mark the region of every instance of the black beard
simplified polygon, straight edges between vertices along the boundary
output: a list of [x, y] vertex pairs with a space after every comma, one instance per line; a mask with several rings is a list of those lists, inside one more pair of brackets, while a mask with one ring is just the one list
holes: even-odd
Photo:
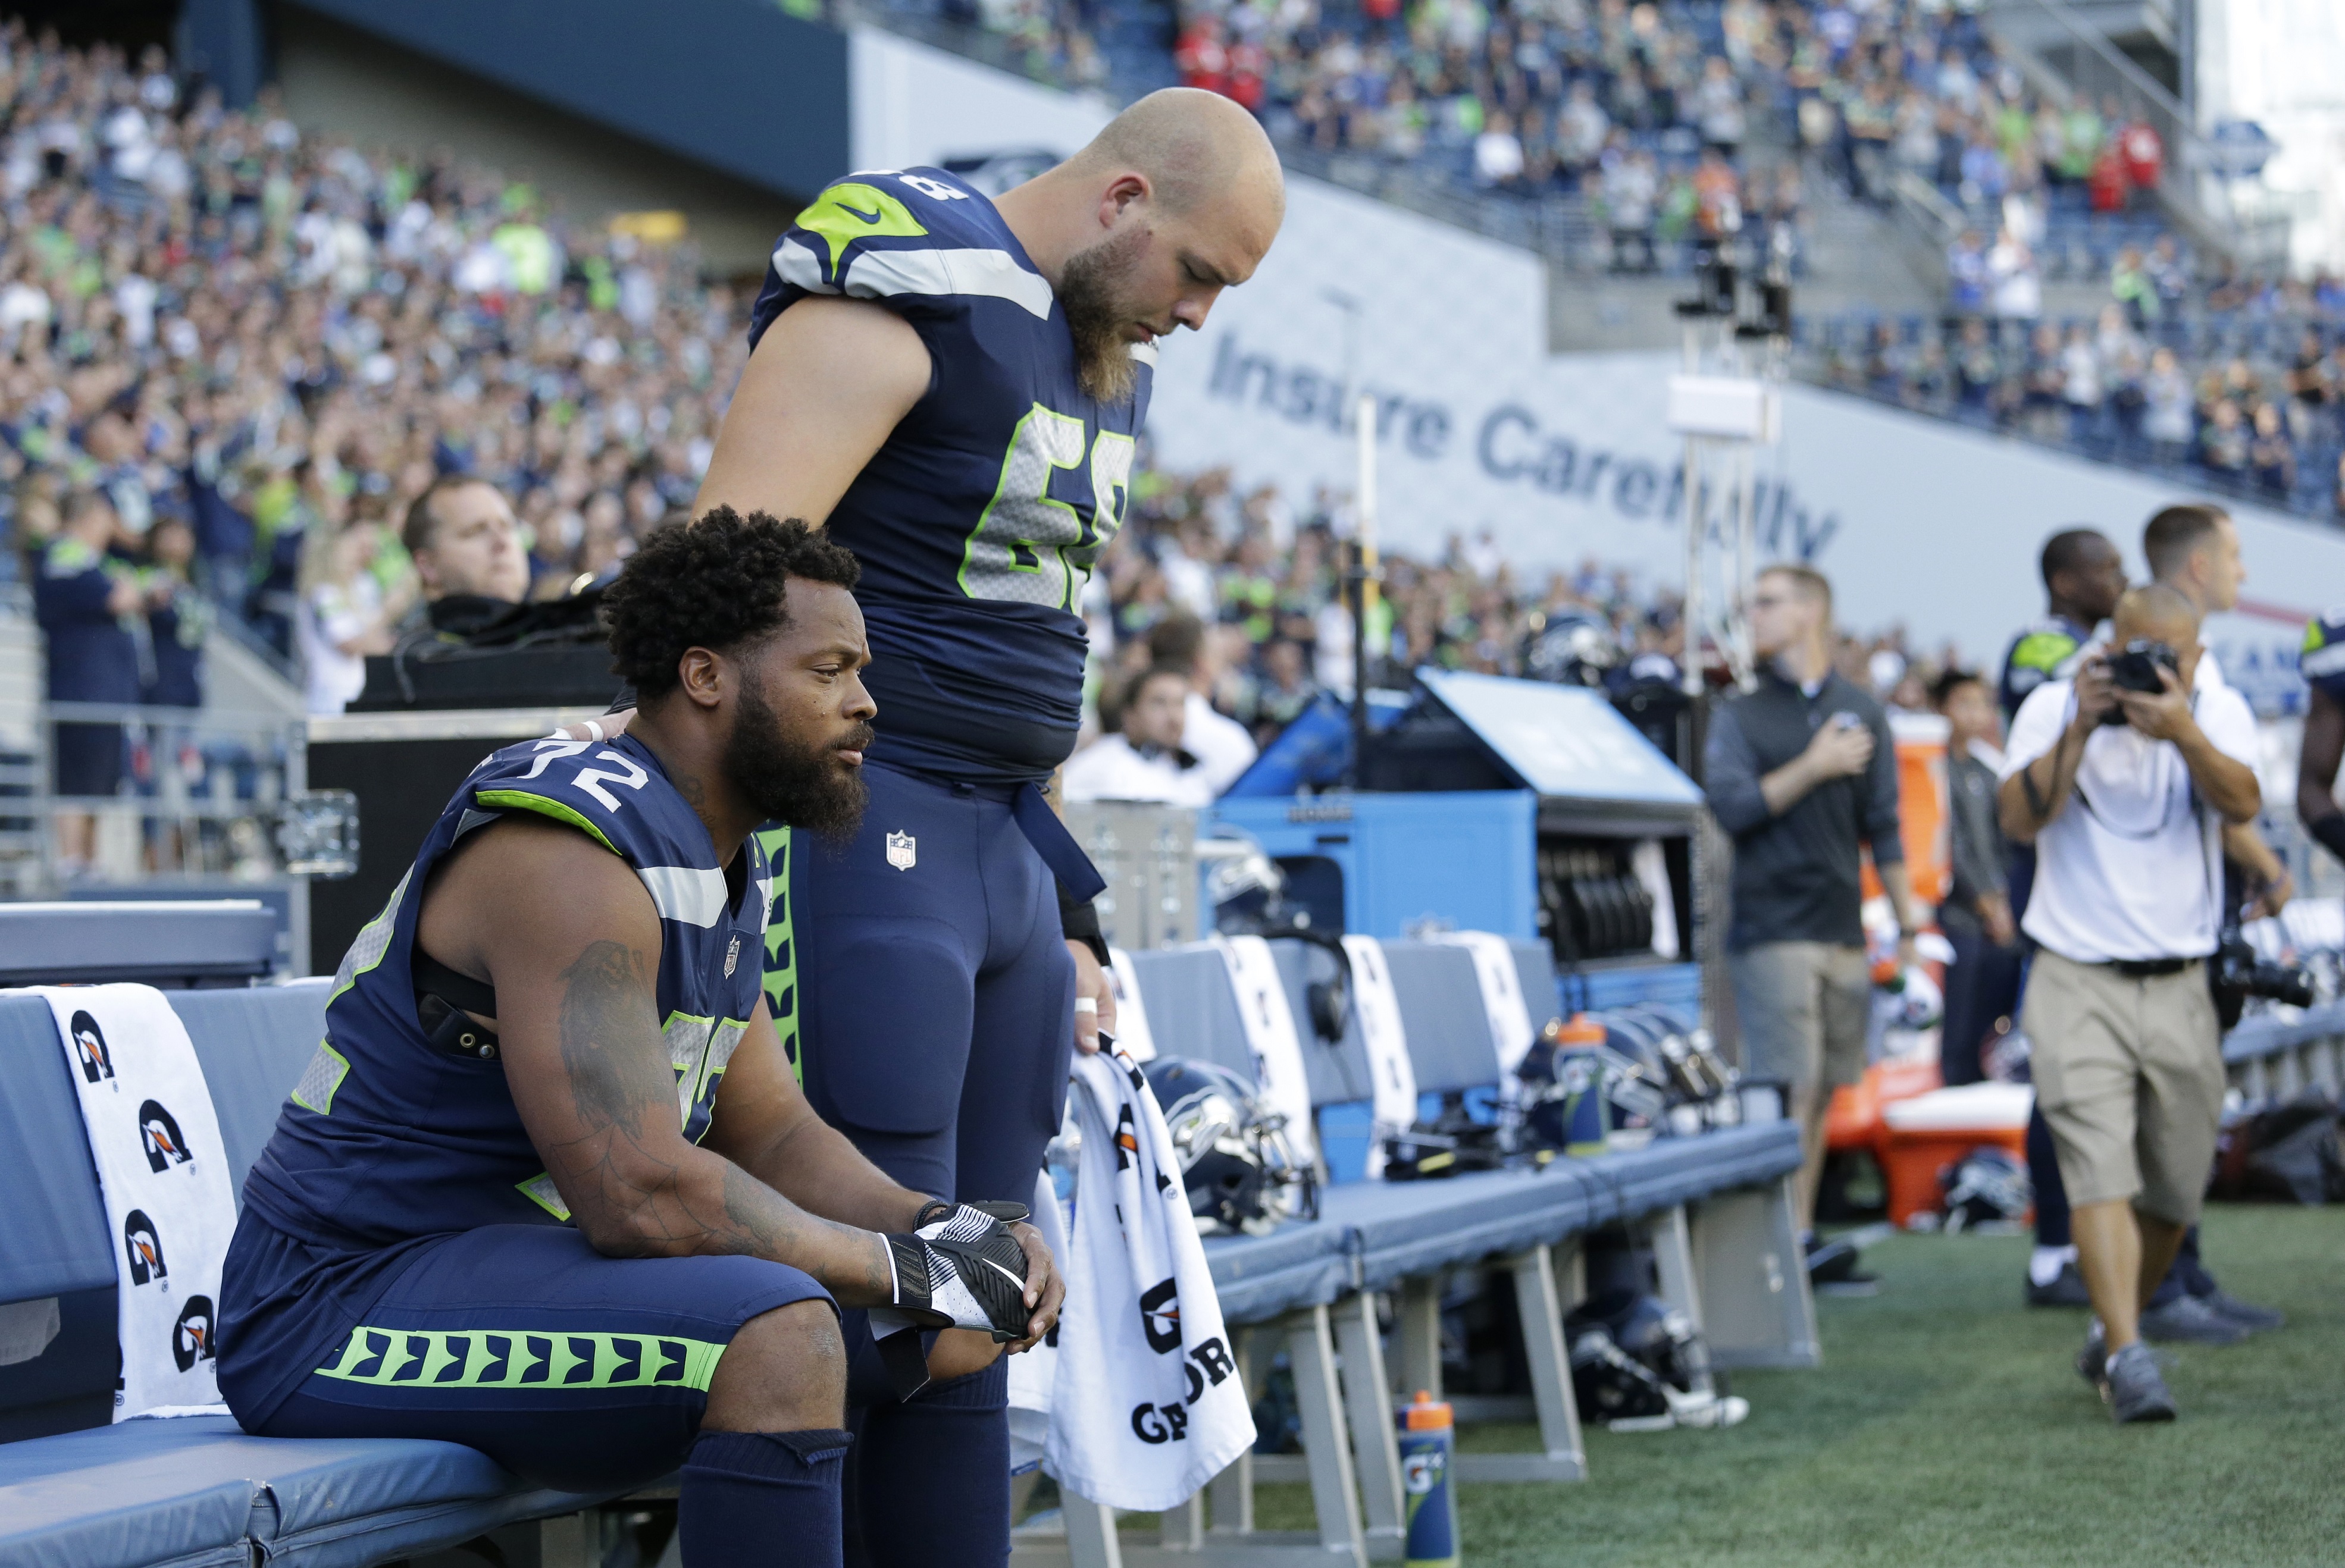
[[[857, 833], [868, 802], [868, 789], [859, 769], [841, 764], [835, 745], [809, 745], [785, 733], [759, 683], [745, 683], [737, 701], [736, 720], [721, 762], [726, 776], [764, 816], [830, 838], [846, 839]], [[853, 749], [867, 749], [874, 737], [872, 728], [866, 723], [845, 743]]]
[[1136, 228], [1122, 236], [1105, 239], [1070, 258], [1063, 268], [1058, 295], [1067, 319], [1076, 355], [1078, 380], [1083, 390], [1103, 405], [1119, 405], [1131, 400], [1136, 389], [1137, 368], [1125, 330], [1131, 323], [1122, 307], [1120, 286], [1132, 270], [1132, 260], [1145, 238]]

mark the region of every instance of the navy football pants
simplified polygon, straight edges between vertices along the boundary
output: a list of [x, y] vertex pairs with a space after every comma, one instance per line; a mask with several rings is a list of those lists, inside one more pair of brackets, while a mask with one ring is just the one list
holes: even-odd
[[[1054, 878], [1012, 819], [1010, 788], [949, 784], [878, 764], [866, 765], [870, 801], [860, 833], [844, 846], [796, 834], [789, 864], [802, 1078], [811, 1106], [898, 1182], [949, 1199], [1031, 1202], [1044, 1148], [1061, 1121], [1071, 1050], [1074, 969], [1061, 934]], [[902, 1403], [886, 1387], [860, 1312], [848, 1312], [850, 1420], [858, 1434], [846, 1498], [848, 1563], [947, 1568], [1005, 1562], [1010, 1545], [1005, 1368], [936, 1386]]]
[[[269, 1437], [420, 1437], [468, 1444], [533, 1483], [584, 1492], [645, 1484], [673, 1472], [693, 1450], [715, 1368], [735, 1332], [755, 1316], [800, 1301], [828, 1300], [821, 1286], [799, 1270], [759, 1259], [723, 1256], [628, 1259], [601, 1256], [575, 1229], [545, 1225], [490, 1226], [425, 1243], [347, 1337], [324, 1350], [315, 1372], [252, 1429]], [[232, 1275], [262, 1253], [289, 1245], [248, 1209], [228, 1267]], [[224, 1338], [222, 1381], [233, 1408], [244, 1384], [275, 1375]]]

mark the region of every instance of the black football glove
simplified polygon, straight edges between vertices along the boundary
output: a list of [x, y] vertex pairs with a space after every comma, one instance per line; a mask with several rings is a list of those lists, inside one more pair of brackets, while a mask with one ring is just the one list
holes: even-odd
[[929, 1381], [919, 1330], [961, 1329], [987, 1332], [999, 1343], [1025, 1338], [1030, 1316], [1024, 1300], [1028, 1271], [1027, 1255], [1009, 1225], [1028, 1218], [1023, 1205], [1004, 1202], [951, 1205], [937, 1202], [923, 1210], [913, 1232], [885, 1234], [893, 1278], [891, 1304], [871, 1310], [870, 1320], [877, 1345], [901, 1397], [909, 1397]]

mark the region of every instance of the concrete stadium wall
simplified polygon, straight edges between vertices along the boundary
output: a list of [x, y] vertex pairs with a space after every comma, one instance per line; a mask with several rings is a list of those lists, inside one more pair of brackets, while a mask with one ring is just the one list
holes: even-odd
[[[299, 0], [287, 5], [324, 15], [778, 194], [809, 195], [848, 165], [847, 39], [835, 29], [798, 20], [759, 0], [700, 0], [647, 7], [637, 0], [568, 0], [553, 6], [533, 0]], [[198, 0], [198, 11], [236, 8], [232, 0]]]
[[597, 224], [614, 214], [653, 209], [681, 210], [707, 267], [725, 274], [761, 274], [773, 244], [799, 205], [791, 197], [716, 170], [327, 16], [288, 5], [278, 11], [273, 40], [275, 74], [289, 116], [306, 130], [345, 137], [362, 147], [419, 154], [442, 147], [460, 149], [465, 160], [529, 182], [574, 218]]
[[848, 34], [848, 141], [852, 168], [898, 168], [1007, 152], [1046, 151], [1063, 157], [1083, 145], [1113, 114], [1113, 106], [1093, 96], [1061, 93], [874, 27], [856, 26]]

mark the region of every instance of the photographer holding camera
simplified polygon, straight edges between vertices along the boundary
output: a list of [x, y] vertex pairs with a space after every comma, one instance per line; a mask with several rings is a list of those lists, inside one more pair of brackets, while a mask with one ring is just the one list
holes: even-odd
[[2038, 946], [2021, 1021], [2034, 1045], [2033, 1078], [2073, 1207], [2079, 1265], [2098, 1318], [2078, 1364], [2122, 1422], [2172, 1420], [2176, 1407], [2139, 1330], [2139, 1315], [2198, 1214], [2224, 1091], [2218, 1021], [2203, 964], [2217, 950], [2222, 917], [2221, 826], [2252, 819], [2259, 806], [2254, 720], [2244, 700], [2225, 685], [2192, 690], [2201, 655], [2195, 607], [2171, 586], [2153, 584], [2127, 592], [2116, 610], [2112, 647], [2086, 656], [2071, 679], [2045, 683], [2025, 700], [2014, 724], [1997, 802], [2005, 834], [2037, 846], [2038, 874], [2022, 927]]

